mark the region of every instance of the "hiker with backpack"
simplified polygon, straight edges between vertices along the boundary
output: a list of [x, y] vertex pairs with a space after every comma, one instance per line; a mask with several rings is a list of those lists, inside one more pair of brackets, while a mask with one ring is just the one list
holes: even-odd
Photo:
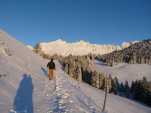
[[49, 80], [52, 80], [54, 76], [55, 64], [53, 60], [52, 58], [50, 62], [49, 61], [47, 65], [48, 69], [48, 76]]

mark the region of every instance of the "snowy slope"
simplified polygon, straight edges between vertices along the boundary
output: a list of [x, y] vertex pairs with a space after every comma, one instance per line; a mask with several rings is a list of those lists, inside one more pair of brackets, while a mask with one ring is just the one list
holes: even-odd
[[30, 45], [25, 46], [31, 50], [34, 50], [34, 48]]
[[[151, 108], [147, 107], [133, 101], [129, 100], [125, 98], [120, 97], [115, 95], [109, 94], [107, 98], [107, 102], [106, 109], [107, 113], [151, 113]], [[100, 106], [98, 107], [102, 108], [104, 99], [104, 92], [95, 88], [92, 87], [86, 84], [82, 83], [80, 83], [80, 89], [90, 98], [95, 102], [97, 106]], [[79, 84], [79, 83], [75, 83], [76, 85]], [[72, 83], [74, 83], [73, 81]]]
[[129, 42], [123, 42], [121, 45], [123, 49], [127, 48], [134, 44], [140, 42], [138, 41], [133, 41]]
[[[144, 106], [143, 105], [138, 103], [125, 98], [122, 98], [122, 97], [111, 94], [109, 94], [107, 98], [107, 105], [106, 109], [107, 113], [151, 113], [151, 108]], [[96, 106], [102, 109], [104, 100], [104, 93], [103, 91], [96, 88], [90, 86], [90, 85], [83, 83], [78, 82], [71, 78], [63, 72], [60, 71], [59, 73], [63, 73], [58, 77], [67, 77], [69, 84], [71, 84], [75, 87], [79, 89], [78, 92], [83, 92], [83, 94], [89, 98], [94, 103], [95, 103]], [[82, 97], [81, 95], [82, 99], [85, 99]], [[92, 108], [94, 107], [93, 105]], [[86, 103], [88, 103], [87, 101]]]
[[[55, 110], [59, 108], [59, 111], [63, 111], [71, 113], [76, 113], [74, 112], [80, 113], [84, 112], [85, 113], [100, 113], [103, 106], [104, 98], [104, 92], [95, 88], [90, 86], [90, 85], [76, 81], [63, 72], [59, 63], [55, 63], [57, 64], [56, 81], [56, 94], [58, 99], [56, 99], [56, 95], [51, 101], [51, 109], [53, 113], [57, 113], [53, 111], [57, 111]], [[109, 94], [107, 98], [107, 103], [106, 112], [109, 113], [149, 113], [151, 112], [151, 108], [144, 106], [143, 105], [125, 98], [111, 94]], [[60, 104], [55, 104], [58, 103]]]
[[106, 73], [107, 74], [111, 74], [113, 78], [116, 77], [118, 77], [119, 80], [125, 82], [123, 81], [128, 80], [130, 83], [133, 79], [134, 81], [136, 80], [140, 80], [144, 77], [147, 77], [148, 80], [151, 80], [151, 65], [145, 64], [123, 64], [125, 63], [121, 64], [115, 65], [112, 67], [108, 66], [105, 64], [101, 62], [97, 61], [95, 61], [96, 66], [95, 64], [94, 69], [100, 72]]
[[[100, 112], [100, 108], [98, 108], [92, 100], [91, 100], [76, 88], [70, 83], [69, 82], [65, 76], [62, 76], [63, 72], [63, 70], [62, 72], [60, 66], [57, 62], [57, 66], [56, 76], [57, 74], [56, 83], [53, 79], [53, 81], [49, 81], [47, 77], [46, 78], [47, 72], [45, 66], [47, 62], [47, 61], [36, 55], [21, 43], [12, 38], [7, 34], [1, 30], [0, 35], [1, 48], [0, 59], [0, 74], [3, 75], [7, 75], [0, 78], [0, 113], [36, 113], [45, 113], [49, 112], [56, 113], [61, 113], [65, 112], [74, 113], [91, 113], [94, 111], [95, 113], [99, 113]], [[11, 54], [11, 55], [7, 54], [8, 49]], [[7, 51], [5, 51], [6, 49], [7, 47]], [[56, 90], [55, 88], [56, 85]]]
[[[79, 83], [70, 78], [65, 74], [61, 68], [60, 64], [56, 60], [56, 81], [49, 81], [47, 77], [46, 64], [48, 61], [43, 59], [39, 56], [35, 54], [26, 47], [21, 43], [10, 37], [9, 35], [2, 31], [0, 31], [0, 43], [1, 47], [0, 58], [0, 75], [7, 75], [0, 77], [0, 113], [16, 113], [15, 110], [18, 113], [66, 113], [99, 113], [101, 112], [104, 96], [104, 92], [97, 89], [91, 87], [83, 83]], [[107, 107], [108, 113], [150, 113], [151, 109], [149, 108], [134, 102], [114, 95], [110, 95], [108, 99]]]
[[38, 49], [42, 52], [49, 55], [53, 55], [57, 54], [58, 55], [67, 56], [71, 54], [72, 55], [86, 55], [91, 53], [92, 54], [96, 54], [100, 55], [104, 54], [109, 53], [115, 50], [120, 50], [121, 48], [120, 46], [114, 45], [103, 45], [91, 44], [88, 42], [82, 41], [82, 40], [78, 42], [72, 43], [68, 43], [60, 39], [58, 40], [47, 43], [43, 42], [44, 43], [39, 43]]
[[[1, 77], [0, 80], [0, 111], [3, 113], [8, 113], [9, 110], [14, 107], [14, 105], [18, 106], [20, 105], [17, 100], [17, 95], [22, 95], [22, 92], [24, 92], [23, 99], [24, 97], [26, 101], [27, 96], [29, 96], [33, 95], [32, 99], [33, 99], [33, 107], [35, 112], [37, 111], [38, 113], [38, 109], [35, 108], [39, 106], [40, 106], [40, 110], [45, 112], [48, 108], [47, 101], [45, 100], [49, 100], [50, 97], [46, 97], [45, 95], [53, 91], [50, 91], [54, 89], [47, 89], [46, 86], [49, 85], [52, 87], [51, 83], [49, 83], [49, 82], [42, 71], [41, 68], [45, 65], [46, 61], [41, 58], [42, 57], [36, 55], [21, 43], [12, 38], [7, 34], [1, 30], [0, 35], [0, 42], [3, 42], [3, 48], [7, 48], [11, 54], [11, 56], [9, 56], [4, 52], [0, 54], [0, 74], [6, 74], [6, 77]], [[25, 102], [29, 104], [29, 101], [31, 104], [31, 101], [27, 99], [28, 102]], [[30, 87], [27, 85], [26, 84], [30, 84]], [[30, 110], [32, 110], [31, 106], [30, 105]], [[30, 78], [30, 77], [27, 76], [31, 76], [31, 81]], [[33, 85], [33, 90], [32, 87], [32, 83]], [[28, 82], [25, 84], [24, 82]], [[30, 92], [27, 91], [29, 90]]]

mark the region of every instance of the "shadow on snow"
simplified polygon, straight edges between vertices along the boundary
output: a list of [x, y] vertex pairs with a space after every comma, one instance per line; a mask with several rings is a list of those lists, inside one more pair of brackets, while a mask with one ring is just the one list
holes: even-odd
[[22, 79], [21, 81], [15, 97], [13, 105], [14, 109], [17, 113], [33, 113], [33, 103], [32, 99], [33, 89], [32, 79], [30, 75], [29, 76], [26, 74], [24, 74]]
[[43, 67], [41, 67], [41, 69], [46, 77], [48, 76], [47, 70]]

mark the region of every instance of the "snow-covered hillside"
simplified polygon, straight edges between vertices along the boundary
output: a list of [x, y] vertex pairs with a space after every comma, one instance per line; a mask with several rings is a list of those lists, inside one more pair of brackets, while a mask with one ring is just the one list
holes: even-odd
[[60, 39], [58, 40], [47, 43], [39, 43], [38, 46], [38, 50], [43, 53], [50, 55], [54, 55], [57, 54], [55, 55], [67, 56], [71, 54], [72, 55], [86, 55], [91, 53], [92, 54], [102, 55], [103, 54], [109, 53], [116, 50], [120, 50], [121, 48], [120, 46], [114, 45], [104, 45], [90, 44], [89, 42], [81, 41], [73, 43], [68, 43]]
[[96, 65], [92, 68], [100, 72], [105, 73], [108, 75], [111, 74], [113, 78], [116, 77], [121, 81], [125, 82], [125, 80], [128, 80], [130, 83], [133, 79], [133, 81], [137, 80], [141, 80], [143, 77], [147, 77], [148, 80], [151, 80], [151, 65], [147, 64], [127, 64], [123, 63], [116, 65], [115, 65], [112, 67], [109, 66], [103, 63], [104, 62], [95, 61], [95, 63]]
[[[1, 47], [0, 51], [0, 76], [0, 92], [0, 113], [101, 113], [103, 102], [104, 96], [104, 92], [94, 88], [86, 84], [77, 82], [64, 73], [62, 69], [60, 64], [56, 61], [56, 70], [55, 74], [56, 76], [56, 80], [49, 81], [46, 75], [47, 75], [46, 65], [48, 61], [43, 59], [39, 56], [35, 54], [25, 46], [21, 43], [12, 38], [6, 33], [4, 31], [0, 31], [0, 43]], [[132, 101], [119, 97], [120, 96], [109, 95], [107, 105], [107, 109], [108, 113], [151, 113], [151, 108], [142, 105]]]
[[[45, 65], [46, 61], [41, 58], [41, 57], [36, 55], [22, 44], [9, 36], [9, 35], [2, 31], [0, 31], [0, 42], [4, 44], [2, 45], [1, 43], [1, 47], [2, 46], [8, 49], [11, 54], [11, 56], [8, 55], [4, 52], [0, 54], [0, 74], [2, 75], [6, 75], [5, 77], [1, 77], [0, 80], [0, 112], [3, 113], [8, 113], [14, 106], [21, 111], [25, 109], [20, 106], [24, 106], [21, 104], [26, 104], [29, 110], [27, 111], [32, 111], [32, 107], [33, 107], [34, 108], [40, 106], [42, 111], [44, 110], [44, 112], [48, 110], [48, 106], [44, 100], [48, 100], [51, 98], [49, 97], [44, 96], [44, 95], [49, 92], [54, 89], [47, 89], [45, 86], [50, 84], [44, 76], [45, 76], [41, 70], [41, 67]], [[33, 106], [30, 104], [32, 104], [32, 100], [34, 101]], [[35, 112], [39, 110], [37, 109], [33, 110], [35, 111]], [[18, 100], [20, 97], [20, 103]], [[25, 103], [23, 102], [25, 99]], [[33, 90], [32, 88], [33, 85]]]
[[30, 45], [25, 46], [31, 50], [35, 49]]
[[[107, 101], [106, 112], [109, 113], [149, 113], [151, 112], [151, 108], [149, 108], [140, 104], [125, 98], [122, 98], [122, 97], [111, 94], [108, 94]], [[104, 99], [104, 92], [95, 88], [92, 87], [86, 84], [82, 83], [79, 84], [81, 92], [82, 91], [92, 100], [96, 103], [96, 105], [102, 108]], [[73, 82], [71, 83], [77, 85], [78, 83], [72, 80], [69, 81]]]
[[[5, 54], [5, 52], [1, 52], [0, 55], [0, 74], [3, 75], [7, 75], [5, 76], [1, 76], [0, 79], [0, 113], [16, 113], [15, 111], [17, 111], [17, 113], [47, 113], [47, 112], [58, 113], [68, 112], [77, 113], [91, 113], [94, 111], [98, 113], [100, 112], [100, 108], [99, 108], [87, 97], [81, 92], [70, 84], [68, 84], [68, 80], [65, 78], [61, 78], [62, 74], [59, 64], [56, 65], [57, 69], [56, 73], [57, 77], [57, 81], [49, 81], [47, 77], [46, 65], [48, 61], [43, 59], [39, 56], [38, 56], [31, 51], [25, 46], [21, 43], [10, 37], [9, 35], [2, 31], [0, 31], [0, 41], [4, 44], [0, 46], [7, 47], [11, 54], [10, 56]], [[56, 89], [55, 91], [55, 87], [56, 85]], [[82, 96], [83, 98], [80, 97]]]
[[134, 44], [140, 42], [138, 41], [133, 41], [129, 42], [123, 42], [121, 45], [123, 49], [127, 48]]

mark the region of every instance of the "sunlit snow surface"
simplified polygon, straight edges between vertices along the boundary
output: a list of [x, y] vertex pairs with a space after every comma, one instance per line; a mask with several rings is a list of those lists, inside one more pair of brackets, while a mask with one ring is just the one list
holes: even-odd
[[133, 81], [138, 80], [142, 80], [143, 77], [145, 77], [149, 80], [151, 80], [151, 65], [147, 64], [129, 64], [123, 63], [115, 65], [112, 67], [108, 66], [104, 63], [96, 60], [93, 66], [93, 69], [98, 71], [99, 72], [104, 73], [108, 76], [110, 73], [113, 78], [116, 77], [120, 80], [119, 81], [125, 82], [126, 79], [130, 84]]
[[72, 113], [90, 113], [94, 111], [94, 112], [98, 113], [100, 109], [95, 104], [92, 100], [85, 96], [82, 91], [75, 87], [68, 81], [60, 67], [59, 63], [56, 64], [57, 69], [56, 72], [56, 83], [54, 80], [50, 81], [48, 79], [47, 74], [47, 70], [46, 66], [48, 61], [43, 59], [39, 56], [35, 54], [25, 46], [21, 43], [12, 38], [7, 34], [1, 30], [0, 35], [0, 41], [4, 44], [2, 48], [6, 47], [7, 48], [8, 48], [11, 55], [5, 54], [5, 53], [4, 49], [1, 49], [3, 52], [0, 53], [0, 74], [3, 75], [7, 75], [5, 76], [0, 78], [0, 113], [16, 113], [14, 112], [21, 113], [45, 113], [53, 111], [51, 112], [61, 113], [65, 112]]
[[[60, 65], [56, 60], [56, 66], [57, 68], [55, 73], [56, 77], [56, 82], [55, 80], [49, 81], [47, 77], [47, 72], [46, 65], [48, 61], [43, 59], [39, 56], [35, 54], [21, 43], [17, 41], [9, 36], [4, 32], [0, 31], [0, 40], [5, 46], [11, 54], [6, 54], [2, 46], [2, 52], [0, 52], [0, 75], [7, 75], [0, 78], [0, 113], [100, 113], [102, 108], [104, 97], [104, 92], [94, 88], [86, 84], [78, 82], [68, 77], [62, 70]], [[135, 102], [119, 97], [120, 96], [109, 95], [108, 98], [106, 111], [109, 113], [151, 113], [151, 109]]]

